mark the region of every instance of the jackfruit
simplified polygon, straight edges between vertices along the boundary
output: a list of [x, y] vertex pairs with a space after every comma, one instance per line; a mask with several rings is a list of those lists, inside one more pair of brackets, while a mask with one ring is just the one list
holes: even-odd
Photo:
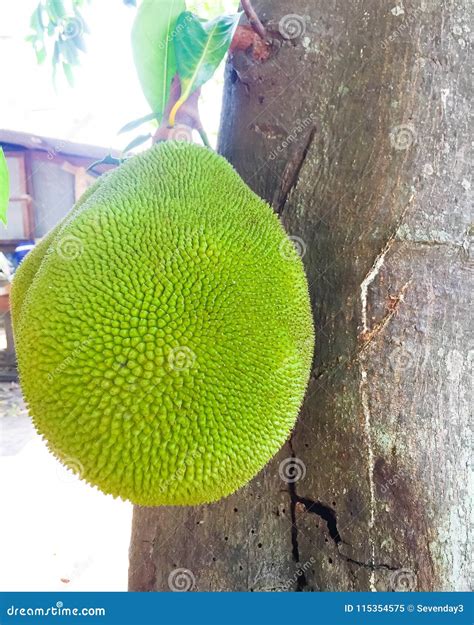
[[293, 428], [309, 376], [313, 346], [313, 329], [307, 284], [302, 262], [272, 209], [252, 192], [224, 158], [205, 148], [182, 142], [166, 142], [134, 157], [99, 179], [69, 214], [21, 264], [12, 287], [13, 319], [21, 386], [35, 425], [56, 457], [91, 484], [108, 493], [141, 505], [194, 505], [215, 501], [235, 491], [257, 474], [284, 443]]

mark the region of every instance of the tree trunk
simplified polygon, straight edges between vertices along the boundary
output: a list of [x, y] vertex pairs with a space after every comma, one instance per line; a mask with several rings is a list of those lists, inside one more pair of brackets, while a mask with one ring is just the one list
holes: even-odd
[[[283, 450], [247, 487], [219, 503], [193, 508], [136, 508], [134, 513], [130, 570], [130, 590], [169, 590], [181, 573], [181, 583], [194, 590], [463, 590], [468, 588], [468, 421], [474, 341], [470, 329], [473, 262], [473, 233], [468, 206], [468, 74], [469, 0], [330, 0], [326, 2], [262, 0], [253, 5], [273, 36], [272, 56], [264, 62], [253, 60], [251, 53], [237, 52], [228, 63], [220, 149], [254, 190], [271, 203], [303, 254], [311, 291], [317, 338], [313, 373], [297, 428]], [[279, 463], [293, 456], [295, 481], [289, 481]]]

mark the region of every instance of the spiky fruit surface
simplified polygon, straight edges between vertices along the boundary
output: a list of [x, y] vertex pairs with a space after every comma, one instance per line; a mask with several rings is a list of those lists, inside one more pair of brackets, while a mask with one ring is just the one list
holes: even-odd
[[87, 193], [68, 216], [22, 264], [13, 283], [13, 312], [21, 385], [37, 430], [45, 437], [53, 453], [92, 484], [109, 493], [142, 505], [181, 505], [211, 502], [231, 493], [251, 479], [283, 445], [295, 422], [309, 375], [313, 345], [313, 331], [307, 285], [300, 258], [270, 207], [254, 194], [224, 159], [208, 150], [186, 143], [163, 143], [135, 157], [102, 178]]

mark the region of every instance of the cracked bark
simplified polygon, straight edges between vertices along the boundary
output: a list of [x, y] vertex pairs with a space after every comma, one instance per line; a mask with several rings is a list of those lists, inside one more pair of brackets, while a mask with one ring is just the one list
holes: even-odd
[[[196, 508], [135, 509], [130, 557], [130, 590], [168, 590], [168, 574], [177, 567], [193, 571], [197, 590], [384, 590], [393, 587], [393, 574], [400, 569], [412, 570], [418, 590], [460, 590], [469, 588], [467, 471], [469, 454], [465, 433], [468, 429], [474, 338], [470, 329], [474, 247], [469, 204], [467, 29], [472, 8], [468, 0], [403, 1], [403, 14], [395, 16], [388, 4], [377, 0], [335, 0], [325, 3], [294, 0], [291, 13], [307, 17], [302, 36], [287, 42], [273, 32], [289, 7], [283, 0], [259, 0], [253, 5], [273, 39], [270, 58], [258, 63], [250, 51], [236, 50], [228, 65], [220, 149], [257, 193], [275, 204], [289, 233], [303, 239], [317, 334], [314, 372], [292, 441], [248, 486], [220, 503]], [[279, 478], [279, 462], [293, 455], [304, 462], [307, 474], [290, 488]], [[270, 159], [301, 120], [312, 119], [317, 130], [308, 142], [308, 129]]]
[[290, 159], [286, 165], [281, 177], [281, 181], [276, 190], [272, 204], [276, 212], [281, 216], [291, 191], [296, 187], [299, 179], [300, 172], [312, 143], [316, 135], [317, 130], [314, 126], [310, 131], [304, 144], [291, 160]]

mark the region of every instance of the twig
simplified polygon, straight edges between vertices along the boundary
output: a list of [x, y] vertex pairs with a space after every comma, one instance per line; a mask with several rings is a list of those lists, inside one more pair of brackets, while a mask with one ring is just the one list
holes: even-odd
[[264, 41], [267, 39], [267, 35], [266, 30], [259, 18], [256, 12], [251, 3], [251, 0], [241, 0], [242, 8], [246, 15], [248, 20], [252, 27], [255, 31]]

